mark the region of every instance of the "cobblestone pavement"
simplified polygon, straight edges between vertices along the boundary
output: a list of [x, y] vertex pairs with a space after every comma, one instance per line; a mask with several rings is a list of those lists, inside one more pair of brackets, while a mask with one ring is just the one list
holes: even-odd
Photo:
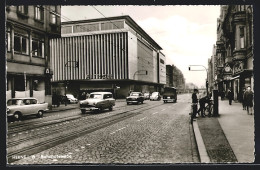
[[[192, 132], [189, 123], [189, 117], [188, 113], [190, 108], [189, 99], [190, 95], [180, 95], [177, 103], [168, 103], [149, 110], [144, 111], [143, 113], [99, 130], [93, 132], [70, 141], [66, 142], [54, 147], [12, 163], [13, 164], [87, 164], [139, 164], [182, 163], [199, 162], [198, 154], [196, 148]], [[163, 102], [161, 101], [148, 101], [151, 102]]]

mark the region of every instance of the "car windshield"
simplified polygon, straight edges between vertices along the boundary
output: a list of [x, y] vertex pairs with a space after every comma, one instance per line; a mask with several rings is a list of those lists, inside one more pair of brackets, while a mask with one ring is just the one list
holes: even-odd
[[153, 95], [151, 96], [155, 96], [159, 94], [156, 92], [151, 94]]
[[102, 95], [100, 94], [90, 94], [90, 97], [88, 98], [97, 99], [102, 99]]
[[74, 96], [72, 95], [67, 95], [68, 98], [74, 98]]
[[131, 93], [130, 97], [131, 96], [139, 96], [139, 93]]
[[17, 100], [9, 100], [8, 99], [7, 106], [16, 105], [21, 105], [22, 101], [21, 99]]

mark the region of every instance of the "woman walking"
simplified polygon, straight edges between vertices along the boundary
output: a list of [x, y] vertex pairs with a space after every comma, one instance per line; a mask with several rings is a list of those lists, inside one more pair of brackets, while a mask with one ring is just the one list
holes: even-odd
[[247, 111], [247, 114], [251, 114], [252, 116], [253, 111], [252, 107], [253, 109], [253, 92], [251, 91], [251, 87], [249, 86], [248, 85], [247, 90], [244, 95], [244, 98]]

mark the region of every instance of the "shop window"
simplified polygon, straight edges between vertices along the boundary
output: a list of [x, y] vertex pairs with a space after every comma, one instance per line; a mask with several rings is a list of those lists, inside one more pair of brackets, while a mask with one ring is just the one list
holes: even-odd
[[35, 6], [35, 19], [41, 21], [45, 20], [44, 19], [44, 10], [42, 6]]

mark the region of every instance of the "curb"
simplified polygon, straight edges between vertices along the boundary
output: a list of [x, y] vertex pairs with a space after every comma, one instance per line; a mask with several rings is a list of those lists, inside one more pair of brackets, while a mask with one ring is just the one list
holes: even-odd
[[192, 125], [195, 136], [195, 139], [196, 141], [199, 154], [201, 163], [210, 163], [210, 159], [207, 153], [207, 151], [201, 135], [198, 125], [197, 121], [193, 121], [193, 125]]

